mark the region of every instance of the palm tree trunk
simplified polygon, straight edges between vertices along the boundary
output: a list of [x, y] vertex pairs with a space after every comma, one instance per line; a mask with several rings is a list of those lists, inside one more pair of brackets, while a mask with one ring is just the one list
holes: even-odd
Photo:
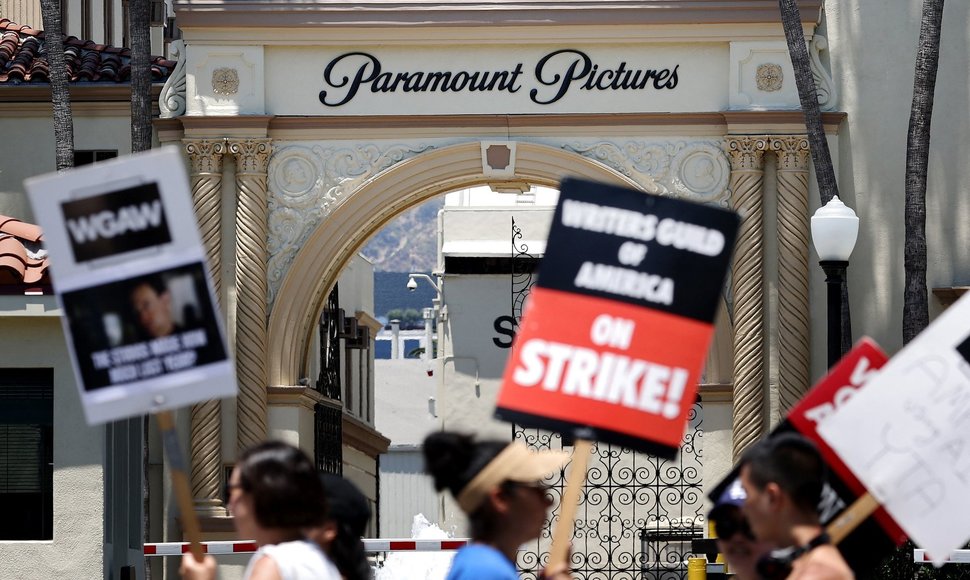
[[129, 0], [129, 33], [131, 45], [131, 148], [133, 153], [150, 149], [152, 144], [152, 122], [151, 113], [150, 28], [151, 6], [150, 0]]
[[[821, 206], [839, 194], [836, 177], [822, 121], [817, 92], [811, 69], [799, 11], [796, 0], [779, 0], [781, 18], [794, 71], [797, 90], [801, 107], [804, 114], [809, 143], [819, 189]], [[841, 349], [843, 353], [851, 348], [852, 340], [850, 307], [849, 305], [847, 280], [843, 279], [841, 291]]]
[[41, 7], [44, 30], [44, 39], [49, 69], [49, 79], [51, 90], [55, 144], [56, 167], [58, 171], [73, 167], [74, 163], [74, 150], [73, 121], [67, 69], [64, 52], [60, 4], [59, 0], [41, 0]]
[[822, 122], [816, 87], [811, 69], [799, 11], [796, 0], [778, 0], [789, 52], [795, 74], [795, 79], [801, 107], [804, 113], [810, 148], [819, 188], [822, 206], [834, 196], [839, 194], [835, 173]]
[[[131, 137], [131, 152], [135, 153], [152, 149], [152, 128], [150, 52], [151, 48], [150, 34], [151, 0], [129, 0], [129, 33], [131, 54], [130, 69]], [[149, 421], [147, 417], [142, 417], [142, 507], [143, 511], [142, 524], [143, 543], [150, 542], [149, 447]], [[148, 560], [145, 558], [145, 579], [151, 580], [152, 575]]]
[[905, 231], [904, 264], [905, 276], [903, 322], [903, 340], [906, 344], [929, 324], [927, 286], [926, 282], [927, 254], [925, 229], [927, 169], [930, 144], [931, 123], [938, 66], [941, 29], [944, 0], [924, 0], [915, 70], [913, 95], [907, 140], [905, 189]]

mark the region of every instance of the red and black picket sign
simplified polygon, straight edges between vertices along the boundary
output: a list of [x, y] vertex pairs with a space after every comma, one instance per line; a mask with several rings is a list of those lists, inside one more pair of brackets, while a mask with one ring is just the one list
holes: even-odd
[[[791, 409], [786, 417], [767, 437], [771, 438], [787, 432], [797, 432], [814, 442], [828, 468], [827, 484], [819, 508], [820, 520], [823, 526], [835, 521], [845, 510], [866, 493], [865, 488], [817, 432], [818, 424], [845, 404], [889, 359], [873, 341], [864, 337]], [[884, 509], [878, 509], [839, 543], [838, 547], [846, 561], [858, 576], [870, 572], [899, 545], [905, 541], [906, 535]], [[739, 475], [739, 468], [735, 469], [707, 495], [714, 502]]]
[[739, 223], [736, 213], [719, 208], [588, 181], [564, 179], [544, 256], [506, 369], [495, 416], [521, 425], [557, 431], [579, 439], [601, 440], [668, 458], [676, 455], [696, 393], [700, 372], [706, 356]]

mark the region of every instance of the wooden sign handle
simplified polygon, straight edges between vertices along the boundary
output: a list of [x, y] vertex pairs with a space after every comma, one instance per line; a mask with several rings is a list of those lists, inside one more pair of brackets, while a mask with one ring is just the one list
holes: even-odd
[[178, 440], [173, 413], [169, 411], [159, 411], [156, 415], [166, 456], [168, 456], [173, 487], [180, 513], [183, 530], [185, 536], [189, 542], [191, 551], [196, 561], [201, 563], [205, 557], [201, 543], [201, 533], [198, 519], [194, 509], [187, 473]]
[[874, 512], [879, 508], [878, 500], [868, 492], [861, 496], [846, 510], [827, 526], [826, 531], [830, 538], [832, 544], [837, 544], [847, 537], [852, 531]]
[[547, 567], [553, 567], [567, 562], [576, 513], [581, 492], [587, 476], [587, 466], [592, 446], [592, 441], [580, 439], [575, 442], [571, 466], [564, 491], [561, 500], [559, 518], [553, 533], [550, 555]]

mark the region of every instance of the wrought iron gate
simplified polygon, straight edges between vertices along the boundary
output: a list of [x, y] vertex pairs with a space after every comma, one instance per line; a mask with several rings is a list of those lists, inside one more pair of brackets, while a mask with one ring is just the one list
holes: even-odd
[[[702, 537], [704, 523], [702, 481], [702, 405], [698, 402], [691, 410], [688, 430], [682, 442], [680, 455], [672, 460], [664, 460], [617, 446], [601, 443], [594, 444], [574, 530], [571, 566], [574, 577], [586, 580], [603, 579], [681, 580], [686, 578], [686, 561], [690, 553], [692, 539]], [[519, 565], [526, 579], [535, 578], [546, 562], [553, 524], [558, 520], [559, 502], [564, 489], [567, 467], [547, 481], [555, 504], [538, 540], [526, 545], [519, 553]], [[513, 437], [536, 449], [569, 449], [559, 434], [513, 426]]]
[[342, 474], [342, 415], [340, 370], [341, 366], [340, 357], [340, 333], [343, 323], [343, 312], [339, 307], [339, 294], [337, 284], [329, 295], [320, 322], [320, 373], [313, 387], [329, 400], [315, 405], [314, 422], [315, 461], [317, 469], [323, 472], [338, 474]]
[[[689, 426], [676, 459], [665, 460], [604, 443], [594, 444], [575, 525], [570, 561], [573, 577], [588, 580], [610, 579], [617, 580], [682, 580], [686, 578], [686, 562], [691, 550], [691, 539], [703, 537], [702, 444], [702, 406], [699, 400], [689, 413]], [[559, 502], [564, 490], [567, 467], [548, 481], [554, 504], [540, 537], [520, 550], [518, 563], [524, 579], [535, 579], [547, 561], [553, 525], [558, 520]], [[517, 329], [523, 305], [535, 280], [532, 270], [536, 260], [522, 240], [524, 235], [512, 219], [512, 272], [511, 297], [512, 313]], [[524, 442], [534, 449], [568, 449], [559, 434], [514, 426], [513, 438]]]

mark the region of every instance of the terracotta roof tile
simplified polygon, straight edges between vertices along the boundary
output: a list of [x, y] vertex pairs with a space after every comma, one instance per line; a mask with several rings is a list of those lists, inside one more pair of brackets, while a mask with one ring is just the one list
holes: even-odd
[[21, 242], [13, 237], [9, 236], [0, 238], [0, 269], [8, 271], [17, 283], [23, 281], [27, 266], [26, 262], [27, 258], [26, 250]]
[[49, 260], [46, 250], [42, 248], [43, 234], [39, 226], [26, 223], [8, 216], [0, 215], [0, 293], [6, 293], [26, 285], [45, 286], [45, 293], [50, 293]]
[[32, 242], [37, 242], [41, 241], [43, 236], [41, 228], [37, 225], [25, 223], [18, 219], [6, 216], [0, 214], [0, 232], [14, 236]]
[[48, 282], [47, 278], [49, 262], [49, 258], [45, 258], [39, 261], [36, 265], [30, 264], [23, 277], [23, 282], [27, 284], [36, 284], [42, 282]]
[[[0, 18], [0, 85], [18, 85], [26, 83], [48, 83], [50, 76], [43, 31], [15, 23], [5, 18]], [[89, 83], [106, 82], [121, 83], [130, 81], [130, 49], [99, 44], [89, 40], [82, 40], [72, 36], [64, 36], [64, 47], [67, 72], [71, 83]], [[163, 82], [173, 72], [176, 62], [159, 57], [152, 57], [150, 69], [153, 82]]]

